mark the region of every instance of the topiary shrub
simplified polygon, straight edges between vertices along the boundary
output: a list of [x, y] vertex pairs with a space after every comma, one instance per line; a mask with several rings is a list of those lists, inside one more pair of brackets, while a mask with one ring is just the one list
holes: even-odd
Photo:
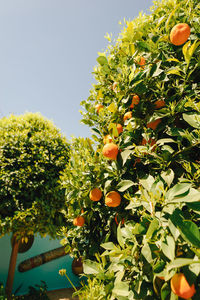
[[65, 192], [59, 181], [60, 173], [63, 171], [68, 160], [69, 146], [65, 138], [61, 134], [59, 130], [49, 121], [39, 114], [27, 113], [20, 116], [11, 116], [0, 119], [0, 190], [0, 234], [4, 235], [11, 232], [14, 234], [13, 246], [16, 255], [19, 243], [19, 239], [26, 244], [29, 236], [39, 232], [42, 235], [48, 234], [54, 238], [58, 229], [62, 227], [65, 223], [64, 206], [65, 208]]
[[[163, 299], [177, 299], [180, 294], [183, 299], [198, 299], [200, 292], [200, 233], [199, 229], [200, 219], [199, 211], [200, 189], [200, 86], [199, 82], [200, 66], [200, 1], [190, 0], [164, 0], [154, 2], [150, 15], [141, 15], [133, 21], [127, 22], [114, 44], [108, 35], [109, 44], [108, 49], [97, 58], [98, 64], [94, 70], [96, 82], [88, 99], [82, 102], [84, 109], [82, 122], [92, 127], [92, 138], [96, 144], [94, 155], [98, 160], [89, 161], [86, 148], [81, 150], [82, 166], [90, 165], [86, 172], [82, 172], [80, 181], [71, 177], [70, 190], [66, 183], [67, 193], [68, 213], [71, 217], [70, 236], [64, 242], [85, 258], [84, 271], [100, 285], [105, 285], [100, 299]], [[105, 202], [106, 196], [111, 190], [121, 195], [121, 203], [115, 207], [108, 207]], [[83, 207], [85, 223], [82, 227], [73, 227], [73, 218]], [[97, 187], [103, 192], [102, 198], [96, 202], [90, 200], [90, 191]], [[177, 289], [179, 282], [174, 283], [172, 278], [186, 278], [187, 285], [183, 292]], [[116, 124], [121, 124], [124, 131], [118, 132]], [[81, 164], [76, 164], [72, 173], [77, 172]], [[80, 191], [78, 202], [75, 191]], [[93, 233], [99, 232], [100, 234], [93, 238]], [[87, 296], [90, 300], [90, 293], [87, 288]], [[176, 32], [183, 27], [183, 33]], [[111, 148], [116, 150], [113, 155]], [[69, 168], [66, 174], [70, 174]], [[84, 190], [84, 196], [80, 193]], [[174, 274], [185, 274], [180, 276]], [[91, 250], [91, 245], [95, 245]]]

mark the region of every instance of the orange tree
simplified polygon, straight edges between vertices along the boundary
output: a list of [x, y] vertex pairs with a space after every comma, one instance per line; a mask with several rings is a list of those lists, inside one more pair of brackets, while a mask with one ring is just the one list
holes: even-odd
[[[56, 232], [61, 226], [65, 224], [65, 217], [63, 211], [65, 201], [64, 190], [59, 181], [60, 172], [63, 171], [68, 160], [69, 145], [66, 140], [52, 123], [38, 114], [29, 113], [19, 116], [13, 116], [5, 117], [0, 120], [0, 211], [0, 234], [1, 236], [11, 232], [14, 234], [14, 243], [13, 247], [14, 255], [11, 266], [13, 270], [10, 274], [11, 278], [14, 274], [14, 267], [20, 239], [24, 242], [27, 242], [28, 237], [36, 233], [43, 235], [48, 234], [52, 237], [56, 237]], [[8, 288], [8, 294], [11, 293], [11, 284]]]
[[[141, 15], [133, 21], [126, 22], [117, 40], [112, 44], [111, 36], [107, 35], [109, 43], [106, 53], [99, 53], [98, 64], [94, 69], [96, 83], [91, 91], [88, 99], [82, 102], [84, 109], [82, 122], [92, 127], [92, 138], [95, 143], [94, 149], [88, 155], [88, 146], [82, 144], [76, 154], [78, 164], [74, 163], [70, 169], [69, 165], [64, 177], [70, 216], [68, 227], [68, 237], [62, 242], [68, 244], [75, 252], [85, 257], [84, 272], [90, 276], [96, 275], [95, 281], [106, 288], [100, 290], [101, 298], [90, 298], [94, 299], [178, 299], [178, 295], [184, 299], [198, 299], [200, 292], [200, 234], [199, 229], [200, 219], [199, 192], [200, 174], [200, 87], [199, 83], [200, 65], [200, 5], [198, 0], [165, 0], [155, 1], [150, 15]], [[95, 188], [100, 188], [103, 194], [99, 201], [90, 201], [90, 191]], [[84, 226], [73, 226], [73, 219], [80, 214], [84, 219]], [[118, 195], [114, 206], [108, 206], [109, 198], [114, 192]], [[179, 279], [184, 278], [185, 289], [180, 288]], [[121, 124], [123, 131], [117, 131], [117, 124]], [[69, 180], [69, 174], [78, 174]], [[89, 291], [86, 298], [90, 299]]]

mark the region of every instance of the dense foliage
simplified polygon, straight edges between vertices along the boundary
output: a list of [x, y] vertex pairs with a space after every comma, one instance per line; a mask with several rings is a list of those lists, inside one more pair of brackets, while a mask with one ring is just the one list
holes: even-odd
[[[84, 109], [82, 122], [92, 127], [92, 138], [96, 144], [93, 150], [89, 141], [76, 141], [70, 162], [65, 172], [64, 181], [67, 197], [69, 222], [67, 229], [67, 238], [62, 241], [73, 249], [75, 255], [79, 255], [85, 257], [84, 272], [95, 276], [93, 289], [90, 281], [91, 288], [84, 290], [81, 299], [163, 299], [179, 299], [171, 289], [170, 280], [177, 273], [184, 273], [195, 294], [192, 299], [198, 299], [200, 292], [200, 204], [200, 100], [200, 5], [198, 0], [164, 0], [154, 2], [150, 15], [141, 15], [133, 21], [128, 22], [113, 46], [108, 34], [109, 46], [105, 53], [99, 53], [98, 64], [94, 71], [97, 82], [91, 91], [88, 99], [82, 102]], [[180, 23], [188, 24], [191, 31], [183, 44], [176, 46], [170, 41], [170, 34], [173, 27]], [[118, 207], [108, 207], [105, 203], [105, 195], [111, 191], [117, 191], [123, 199]], [[116, 161], [110, 153], [105, 155], [104, 144], [113, 142], [119, 149]], [[96, 202], [90, 200], [90, 190], [99, 187], [103, 193], [101, 200]], [[79, 227], [73, 226], [73, 219], [79, 215], [85, 217], [85, 224]], [[90, 291], [96, 293], [96, 284], [102, 287], [99, 296], [91, 296]], [[122, 124], [123, 132], [119, 134], [116, 124]]]
[[0, 197], [0, 235], [11, 232], [18, 232], [21, 236], [37, 232], [54, 236], [57, 228], [64, 224], [64, 215], [62, 211], [65, 203], [64, 195], [64, 191], [59, 181], [59, 174], [64, 169], [68, 159], [69, 146], [65, 139], [54, 125], [39, 114], [26, 113], [20, 116], [15, 116], [5, 117], [0, 120]]

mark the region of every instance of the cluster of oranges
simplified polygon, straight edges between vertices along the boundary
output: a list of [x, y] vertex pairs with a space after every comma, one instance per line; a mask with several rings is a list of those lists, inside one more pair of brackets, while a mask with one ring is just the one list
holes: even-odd
[[[172, 29], [170, 33], [170, 42], [174, 45], [178, 46], [184, 44], [188, 39], [190, 35], [190, 27], [188, 24], [184, 23], [180, 23], [175, 25]], [[116, 160], [119, 150], [118, 146], [114, 143], [111, 136], [110, 135], [106, 135], [103, 140], [104, 145], [102, 152], [105, 157], [111, 160]], [[157, 126], [161, 123], [161, 119], [159, 118], [157, 119], [152, 121], [146, 124], [147, 128], [151, 128], [152, 130], [156, 130]], [[136, 94], [134, 94], [132, 98], [132, 103], [131, 101], [130, 109], [132, 109], [137, 105], [138, 105], [140, 101], [140, 97]], [[159, 109], [165, 107], [166, 104], [164, 100], [160, 99], [154, 103], [155, 107], [155, 109]], [[146, 62], [145, 58], [143, 57], [139, 57], [136, 62], [140, 67], [140, 68], [144, 69]], [[132, 118], [132, 111], [130, 110], [124, 114], [123, 119], [124, 122]], [[101, 112], [99, 111], [105, 107], [101, 104], [98, 104], [95, 106], [97, 113]], [[147, 143], [151, 146], [152, 142], [155, 145], [154, 140], [147, 141], [143, 139], [142, 144], [142, 145], [146, 145]], [[117, 128], [119, 135], [123, 130], [123, 128], [121, 124], [117, 124]], [[117, 92], [117, 82], [114, 82], [112, 87], [113, 91]]]
[[[192, 297], [196, 292], [194, 284], [190, 286], [188, 282], [183, 273], [176, 273], [171, 279], [170, 283], [171, 285], [171, 289], [174, 294], [184, 299], [188, 299]], [[190, 26], [185, 23], [179, 23], [173, 27], [170, 33], [170, 41], [173, 45], [178, 46], [183, 45], [188, 39], [190, 35]], [[103, 143], [104, 145], [102, 151], [103, 156], [111, 160], [116, 160], [119, 152], [119, 148], [117, 144], [114, 143], [113, 138], [108, 133], [103, 139]], [[104, 200], [106, 205], [110, 207], [116, 207], [120, 205], [121, 201], [121, 197], [119, 193], [115, 191], [111, 191], [106, 194]], [[124, 114], [123, 119], [124, 122], [132, 118], [132, 109], [140, 103], [140, 98], [138, 94], [134, 94], [131, 101], [130, 110]], [[103, 196], [101, 189], [95, 188], [90, 191], [89, 196], [90, 200], [96, 202], [101, 200]], [[146, 127], [151, 129], [155, 131], [162, 120], [159, 118], [146, 124]], [[83, 226], [85, 222], [84, 216], [79, 216], [73, 220], [73, 224], [76, 226]], [[143, 138], [141, 145], [149, 144], [154, 152], [156, 145], [156, 141], [152, 139], [147, 140]], [[166, 104], [164, 100], [161, 99], [154, 102], [155, 109], [160, 109], [166, 106]], [[140, 57], [136, 62], [140, 69], [144, 69], [146, 62], [145, 57]], [[123, 131], [123, 126], [120, 124], [116, 124], [116, 128], [119, 136]], [[102, 109], [104, 109], [103, 104], [97, 104], [95, 107], [97, 113], [99, 114]], [[112, 89], [116, 94], [118, 90], [117, 82], [114, 82]], [[118, 215], [116, 213], [115, 221], [118, 225]], [[122, 219], [122, 224], [124, 223], [124, 219]], [[141, 160], [139, 158], [137, 162]]]
[[[110, 207], [117, 207], [120, 205], [121, 201], [121, 197], [119, 193], [115, 191], [111, 191], [105, 195], [105, 205], [106, 205]], [[89, 196], [90, 200], [96, 202], [102, 199], [103, 194], [100, 188], [95, 188], [90, 191]], [[74, 226], [78, 226], [81, 227], [85, 224], [85, 220], [83, 216], [77, 216], [73, 221]]]

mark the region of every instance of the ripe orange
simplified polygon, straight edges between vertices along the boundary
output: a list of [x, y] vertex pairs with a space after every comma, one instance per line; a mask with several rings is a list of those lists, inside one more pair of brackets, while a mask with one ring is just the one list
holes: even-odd
[[131, 118], [132, 118], [132, 112], [130, 111], [126, 113], [125, 112], [123, 119], [125, 121]]
[[150, 128], [154, 130], [156, 129], [158, 125], [161, 121], [161, 119], [157, 119], [157, 120], [151, 122], [147, 124], [147, 128]]
[[117, 158], [118, 152], [119, 150], [117, 145], [113, 143], [109, 143], [107, 144], [103, 147], [103, 148], [102, 152], [105, 157], [110, 159], [112, 160], [116, 160]]
[[146, 63], [146, 61], [144, 57], [139, 57], [138, 61], [137, 62], [143, 69]]
[[105, 204], [110, 207], [116, 207], [120, 205], [121, 201], [121, 197], [119, 193], [115, 191], [112, 191], [108, 193], [105, 197]]
[[102, 195], [102, 191], [98, 188], [95, 188], [90, 191], [89, 196], [90, 200], [95, 201], [99, 201], [101, 199]]
[[156, 109], [157, 109], [161, 108], [165, 106], [165, 101], [163, 100], [157, 100], [154, 104]]
[[117, 124], [116, 126], [117, 128], [118, 134], [122, 133], [123, 132], [123, 128], [121, 124]]
[[135, 107], [133, 106], [138, 104], [140, 100], [139, 96], [135, 94], [134, 96], [133, 94], [132, 102], [130, 106], [130, 108], [134, 108]]
[[104, 106], [102, 104], [97, 104], [95, 107], [98, 114], [100, 110], [103, 109]]
[[176, 24], [172, 29], [170, 33], [170, 40], [172, 44], [178, 46], [184, 44], [188, 39], [190, 35], [190, 26], [188, 24], [184, 23], [178, 23], [180, 24]]
[[80, 216], [76, 217], [73, 221], [73, 225], [76, 226], [80, 226], [81, 227], [85, 224], [85, 220], [83, 216]]
[[106, 135], [105, 137], [104, 135], [103, 142], [105, 144], [113, 142], [112, 141], [112, 137], [110, 135]]
[[182, 273], [176, 273], [171, 279], [170, 283], [173, 293], [184, 299], [188, 299], [192, 297], [196, 292], [194, 284], [191, 285], [193, 286], [190, 286], [186, 279], [184, 274]]

